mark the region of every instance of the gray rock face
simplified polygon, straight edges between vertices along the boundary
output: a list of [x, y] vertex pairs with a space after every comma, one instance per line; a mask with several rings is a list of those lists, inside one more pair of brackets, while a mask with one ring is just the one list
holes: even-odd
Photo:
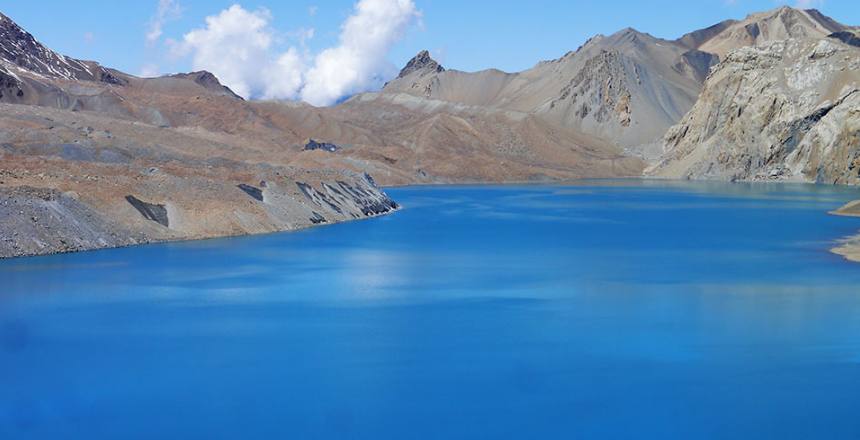
[[167, 208], [164, 205], [145, 202], [133, 196], [129, 195], [124, 198], [147, 220], [155, 222], [165, 227], [169, 227], [170, 226]]
[[431, 72], [440, 73], [446, 70], [442, 66], [431, 57], [429, 51], [423, 50], [410, 60], [407, 64], [401, 71], [398, 78], [403, 78], [415, 72], [425, 72], [423, 73]]
[[843, 43], [857, 47], [860, 47], [860, 36], [853, 32], [845, 31], [832, 33], [829, 37], [842, 41]]
[[0, 101], [5, 97], [7, 101], [11, 101], [17, 98], [19, 99], [23, 97], [24, 93], [23, 88], [23, 84], [20, 79], [0, 67]]
[[263, 190], [259, 188], [250, 185], [244, 184], [240, 184], [236, 186], [251, 197], [260, 202], [264, 202], [264, 197]]
[[817, 40], [791, 39], [762, 46], [741, 48], [728, 54], [726, 59], [711, 74], [699, 100], [687, 116], [667, 133], [664, 146], [665, 154], [661, 162], [648, 172], [655, 175], [675, 178], [737, 180], [785, 180], [845, 184], [860, 184], [860, 49], [831, 38]]
[[9, 189], [0, 187], [0, 216], [3, 233], [0, 237], [0, 258], [62, 252], [68, 252], [110, 247], [126, 246], [149, 242], [143, 234], [135, 234], [123, 227], [111, 221], [105, 216], [71, 196], [56, 190], [22, 187]]
[[313, 139], [309, 139], [304, 147], [304, 151], [311, 151], [320, 150], [328, 152], [333, 153], [337, 152], [340, 148], [336, 145], [331, 143], [322, 142], [318, 142]]

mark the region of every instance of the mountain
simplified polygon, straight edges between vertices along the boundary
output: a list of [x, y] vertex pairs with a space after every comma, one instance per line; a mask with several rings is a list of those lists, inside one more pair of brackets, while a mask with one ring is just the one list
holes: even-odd
[[709, 29], [688, 34], [678, 40], [691, 47], [712, 52], [724, 58], [712, 71], [696, 104], [684, 118], [667, 132], [663, 144], [664, 153], [660, 161], [648, 170], [648, 174], [672, 178], [737, 180], [785, 180], [848, 184], [858, 184], [860, 148], [857, 131], [860, 126], [860, 48], [856, 43], [855, 28], [840, 24], [815, 10], [801, 10], [783, 7], [776, 10], [752, 15], [741, 21], [727, 21]]
[[755, 46], [788, 39], [820, 39], [835, 33], [849, 30], [850, 28], [837, 22], [814, 9], [801, 10], [785, 6], [771, 11], [753, 14], [740, 21], [728, 20], [706, 29], [693, 32], [681, 37], [678, 42], [692, 48], [722, 57], [732, 50], [747, 46]]
[[346, 168], [301, 167], [293, 165], [292, 146], [282, 140], [291, 132], [273, 127], [257, 109], [228, 90], [211, 73], [199, 72], [152, 79], [137, 78], [90, 62], [73, 59], [48, 49], [5, 15], [0, 15], [0, 224], [0, 257], [42, 254], [165, 241], [279, 231], [382, 215], [399, 208], [364, 172]]
[[[0, 230], [18, 232], [0, 240], [0, 256], [28, 255], [160, 241], [279, 231], [383, 214], [398, 208], [375, 184], [539, 181], [640, 175], [644, 162], [626, 156], [613, 145], [521, 112], [473, 107], [408, 96], [361, 95], [333, 108], [317, 108], [301, 103], [245, 101], [206, 71], [144, 79], [55, 53], [3, 15], [0, 68], [0, 218]], [[426, 53], [405, 69], [406, 77], [416, 71], [444, 71]], [[314, 139], [337, 148], [305, 150], [307, 139]]]
[[701, 179], [746, 180], [787, 180], [842, 184], [860, 184], [860, 48], [826, 36], [820, 39], [789, 39], [755, 47], [745, 47], [730, 52], [711, 74], [697, 103], [681, 123], [670, 129], [665, 138], [665, 157], [649, 172], [663, 177]]
[[[723, 59], [712, 71], [696, 104], [677, 125], [668, 130], [663, 142], [663, 157], [645, 173], [665, 178], [771, 181], [790, 181], [860, 185], [860, 45], [854, 28], [843, 25], [814, 10], [781, 9], [752, 15], [739, 22], [728, 21], [707, 30], [686, 35], [679, 40], [690, 47], [712, 52]], [[843, 241], [833, 252], [851, 260], [860, 261], [860, 235]], [[857, 217], [859, 202], [854, 202], [833, 213]]]
[[805, 10], [784, 7], [751, 15], [742, 20], [729, 20], [689, 33], [674, 41], [665, 40], [628, 28], [609, 36], [597, 35], [577, 50], [555, 60], [540, 63], [527, 71], [512, 73], [490, 70], [472, 73], [443, 69], [424, 51], [410, 62], [399, 77], [385, 86], [382, 93], [405, 94], [455, 103], [528, 113], [556, 125], [565, 127], [626, 149], [629, 154], [656, 160], [657, 148], [667, 129], [676, 123], [692, 108], [712, 67], [731, 50], [793, 38], [798, 39], [821, 39], [834, 33], [850, 40], [852, 28], [841, 24], [813, 9]]
[[[24, 255], [148, 242], [278, 231], [384, 214], [398, 208], [375, 184], [390, 185], [477, 182], [516, 182], [640, 176], [650, 162], [653, 174], [672, 177], [743, 179], [772, 178], [853, 183], [857, 176], [854, 152], [856, 104], [856, 29], [839, 24], [816, 12], [782, 8], [665, 40], [631, 29], [593, 38], [576, 50], [517, 74], [493, 70], [471, 73], [447, 69], [422, 50], [380, 92], [360, 94], [334, 107], [318, 108], [302, 103], [243, 100], [208, 71], [142, 78], [52, 52], [4, 15], [0, 20], [0, 231], [25, 231], [0, 240], [0, 256]], [[307, 148], [309, 138], [327, 148]]]
[[423, 50], [407, 63], [405, 67], [399, 72], [398, 79], [406, 77], [414, 73], [419, 73], [423, 74], [430, 73], [440, 73], [445, 71], [444, 67], [434, 60], [432, 58], [428, 50]]
[[541, 63], [529, 70], [517, 73], [507, 73], [497, 70], [489, 70], [473, 73], [439, 69], [439, 64], [428, 57], [427, 51], [416, 56], [396, 79], [385, 86], [383, 94], [405, 94], [460, 104], [521, 112], [534, 115], [553, 124], [599, 138], [609, 143], [627, 147], [654, 142], [693, 105], [703, 80], [714, 61], [709, 54], [690, 49], [678, 43], [659, 39], [632, 29], [626, 29], [607, 37], [597, 35], [576, 51], [556, 60]]

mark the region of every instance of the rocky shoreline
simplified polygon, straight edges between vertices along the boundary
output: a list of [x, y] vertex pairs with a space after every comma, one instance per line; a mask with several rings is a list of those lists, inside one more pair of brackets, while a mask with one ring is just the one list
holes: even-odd
[[[168, 202], [172, 206], [149, 203], [130, 195], [125, 197], [126, 207], [119, 201], [94, 203], [74, 192], [28, 186], [0, 187], [0, 229], [9, 232], [0, 237], [0, 259], [66, 253], [165, 242], [195, 240], [291, 231], [322, 225], [379, 217], [399, 210], [400, 206], [377, 187], [370, 177], [366, 176], [351, 179], [341, 175], [342, 180], [312, 184], [296, 182], [291, 192], [288, 184], [267, 184], [260, 191], [260, 199], [248, 195], [248, 203], [225, 205], [211, 204], [194, 208]], [[232, 217], [244, 225], [234, 223], [231, 228], [220, 227], [213, 217]], [[208, 223], [202, 228], [189, 226], [189, 221]], [[203, 214], [197, 221], [189, 208]]]
[[860, 263], [860, 236], [855, 237], [843, 240], [839, 246], [831, 249], [831, 252], [842, 257], [851, 262]]
[[[830, 249], [833, 253], [841, 256], [850, 261], [860, 263], [860, 234], [840, 240], [839, 246]], [[834, 215], [860, 218], [860, 200], [849, 203], [837, 210], [831, 212], [830, 214]]]

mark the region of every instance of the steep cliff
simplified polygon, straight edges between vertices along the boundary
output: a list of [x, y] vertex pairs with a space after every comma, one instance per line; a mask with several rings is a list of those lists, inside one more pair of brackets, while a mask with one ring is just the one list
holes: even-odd
[[784, 180], [847, 184], [860, 184], [860, 49], [832, 37], [817, 40], [791, 39], [756, 47], [746, 47], [730, 52], [711, 74], [697, 103], [682, 121], [667, 132], [665, 139], [665, 154], [661, 162], [650, 170], [649, 174], [673, 178], [741, 180]]

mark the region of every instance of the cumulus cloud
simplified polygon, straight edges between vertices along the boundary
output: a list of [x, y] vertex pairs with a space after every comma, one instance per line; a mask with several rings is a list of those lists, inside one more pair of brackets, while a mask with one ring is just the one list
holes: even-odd
[[353, 12], [342, 25], [337, 45], [312, 55], [306, 48], [305, 42], [314, 36], [314, 29], [304, 29], [292, 34], [300, 45], [284, 49], [278, 47], [278, 34], [270, 25], [273, 16], [265, 9], [250, 11], [239, 5], [234, 5], [216, 15], [207, 17], [205, 27], [191, 31], [174, 48], [174, 54], [191, 57], [194, 70], [210, 70], [225, 84], [244, 97], [271, 99], [302, 99], [314, 105], [329, 105], [348, 95], [368, 90], [381, 84], [385, 76], [395, 69], [386, 60], [387, 53], [417, 19], [420, 14], [412, 0], [360, 0], [355, 4]]
[[207, 70], [216, 74], [220, 80], [240, 95], [248, 97], [264, 92], [267, 85], [265, 79], [268, 75], [260, 74], [274, 65], [269, 58], [274, 39], [273, 33], [269, 26], [271, 15], [268, 10], [247, 11], [239, 5], [234, 5], [217, 15], [206, 18], [206, 27], [189, 32], [184, 36], [183, 41], [174, 47], [174, 51], [182, 55], [191, 55], [194, 70]]
[[180, 4], [175, 0], [159, 0], [155, 15], [151, 18], [146, 36], [147, 42], [151, 44], [157, 41], [162, 36], [164, 25], [169, 21], [174, 20], [180, 17], [182, 10]]
[[412, 0], [362, 0], [356, 4], [354, 14], [348, 18], [342, 27], [339, 46], [322, 51], [316, 58], [314, 66], [308, 73], [305, 86], [302, 92], [302, 98], [312, 104], [322, 104], [331, 103], [344, 96], [376, 86], [382, 80], [380, 75], [391, 72], [385, 58], [392, 45], [400, 39], [407, 28], [418, 16], [418, 12]]

